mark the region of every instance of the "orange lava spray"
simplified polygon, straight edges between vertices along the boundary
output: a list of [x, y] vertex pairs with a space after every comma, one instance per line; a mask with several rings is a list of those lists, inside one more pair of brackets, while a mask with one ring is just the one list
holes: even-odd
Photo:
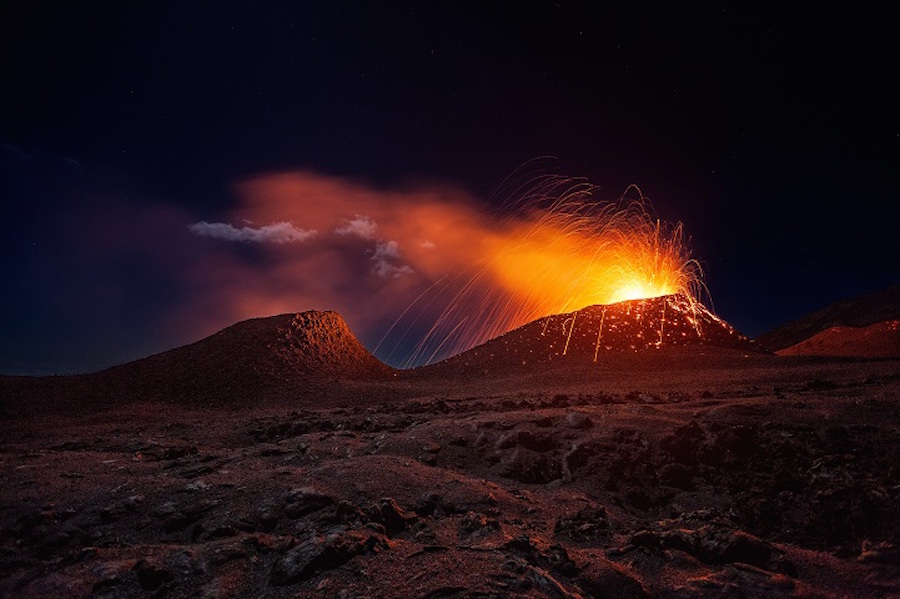
[[552, 175], [542, 175], [529, 179], [511, 194], [512, 198], [498, 212], [482, 243], [480, 258], [470, 270], [442, 280], [429, 291], [446, 301], [446, 307], [411, 355], [408, 365], [427, 363], [458, 353], [538, 318], [549, 315], [576, 311], [587, 306], [676, 294], [680, 294], [697, 303], [706, 291], [700, 264], [692, 258], [680, 223], [672, 225], [652, 217], [652, 207], [636, 186], [631, 186], [617, 202], [597, 199], [597, 187], [585, 181]]

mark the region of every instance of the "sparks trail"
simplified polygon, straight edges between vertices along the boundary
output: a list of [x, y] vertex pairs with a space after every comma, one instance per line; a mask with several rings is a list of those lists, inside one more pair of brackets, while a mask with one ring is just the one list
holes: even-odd
[[417, 344], [406, 366], [432, 362], [465, 350], [536, 319], [550, 315], [574, 312], [587, 306], [679, 294], [695, 305], [706, 292], [699, 263], [691, 257], [681, 223], [669, 224], [654, 217], [652, 207], [637, 186], [630, 186], [618, 201], [598, 199], [598, 188], [586, 181], [553, 175], [538, 175], [511, 186], [510, 198], [492, 217], [476, 261], [467, 270], [434, 285], [413, 303], [443, 300], [446, 304], [429, 331]]

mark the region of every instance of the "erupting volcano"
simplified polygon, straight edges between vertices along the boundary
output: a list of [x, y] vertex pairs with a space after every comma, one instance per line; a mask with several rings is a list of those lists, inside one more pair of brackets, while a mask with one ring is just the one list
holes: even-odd
[[756, 350], [752, 342], [699, 303], [684, 295], [669, 295], [661, 297], [623, 301], [615, 304], [590, 306], [577, 311], [549, 316], [536, 320], [448, 360], [450, 366], [477, 366], [482, 369], [516, 369], [530, 371], [537, 366], [545, 367], [550, 364], [577, 364], [604, 363], [609, 352], [633, 352], [671, 347], [708, 345], [737, 350]]
[[617, 202], [598, 200], [596, 185], [556, 176], [544, 176], [528, 182], [527, 192], [516, 194], [483, 242], [482, 258], [471, 271], [440, 281], [417, 301], [429, 302], [455, 288], [436, 322], [413, 352], [407, 365], [429, 363], [454, 355], [539, 318], [576, 311], [591, 306], [675, 295], [695, 313], [705, 289], [701, 265], [693, 259], [680, 222], [673, 225], [653, 217], [651, 203], [632, 185]]

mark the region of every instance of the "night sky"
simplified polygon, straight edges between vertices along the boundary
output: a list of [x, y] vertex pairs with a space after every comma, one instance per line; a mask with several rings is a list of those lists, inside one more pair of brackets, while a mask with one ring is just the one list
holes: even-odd
[[873, 291], [900, 281], [900, 96], [896, 82], [900, 46], [889, 8], [797, 9], [725, 2], [691, 7], [630, 1], [598, 9], [560, 1], [498, 8], [363, 3], [233, 2], [5, 3], [0, 12], [3, 90], [0, 96], [0, 191], [4, 215], [0, 240], [0, 373], [43, 374], [94, 370], [188, 343], [243, 318], [310, 309], [338, 309], [367, 346], [373, 348], [422, 283], [411, 248], [443, 249], [400, 224], [407, 208], [442, 206], [446, 197], [483, 211], [497, 207], [506, 178], [522, 166], [590, 180], [611, 200], [636, 183], [664, 221], [681, 221], [704, 270], [716, 312], [748, 336], [756, 335], [843, 297]]

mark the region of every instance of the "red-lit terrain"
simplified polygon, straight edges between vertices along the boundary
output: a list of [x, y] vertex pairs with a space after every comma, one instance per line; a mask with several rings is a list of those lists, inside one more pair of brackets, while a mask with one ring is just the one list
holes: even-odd
[[884, 357], [889, 356], [900, 357], [900, 320], [891, 320], [859, 327], [848, 327], [838, 326], [830, 327], [799, 343], [776, 351], [777, 355], [790, 356], [810, 355], [825, 356], [868, 357]]
[[0, 378], [3, 423], [0, 452], [0, 596], [20, 597], [892, 597], [900, 593], [900, 361], [895, 358], [790, 357], [765, 353], [715, 316], [670, 297], [600, 306], [536, 321], [441, 364], [409, 371], [393, 371], [372, 358], [335, 313], [307, 313], [246, 321], [187, 347], [91, 375], [38, 379]]
[[898, 334], [893, 322], [900, 321], [900, 284], [862, 296], [841, 300], [760, 336], [756, 340], [761, 347], [773, 352], [785, 352], [789, 355], [873, 356], [898, 356]]
[[603, 306], [591, 306], [575, 312], [545, 317], [509, 332], [431, 368], [439, 372], [467, 370], [488, 374], [511, 369], [527, 373], [549, 366], [602, 365], [622, 359], [622, 354], [681, 347], [698, 348], [708, 346], [738, 350], [757, 350], [753, 343], [702, 306], [677, 295], [648, 299], [634, 300]]

